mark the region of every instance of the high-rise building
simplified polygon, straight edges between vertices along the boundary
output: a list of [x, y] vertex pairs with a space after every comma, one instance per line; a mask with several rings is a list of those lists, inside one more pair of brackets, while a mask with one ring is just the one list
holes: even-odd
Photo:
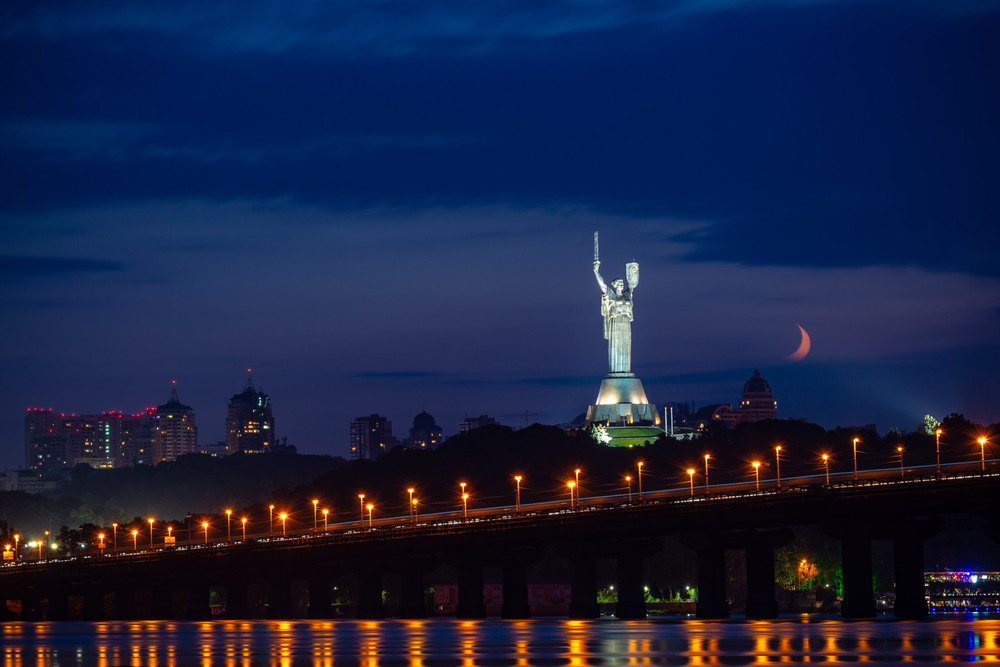
[[244, 391], [233, 396], [229, 402], [226, 421], [226, 454], [240, 453], [259, 454], [271, 450], [275, 442], [272, 408], [267, 394], [256, 390], [252, 382], [252, 378], [248, 378], [248, 382]]
[[180, 403], [175, 387], [171, 392], [168, 402], [157, 407], [153, 420], [152, 435], [152, 453], [150, 463], [154, 465], [164, 461], [171, 461], [185, 454], [198, 452], [197, 429], [194, 410], [189, 406]]
[[397, 444], [392, 435], [392, 423], [386, 418], [374, 413], [366, 417], [358, 417], [350, 423], [350, 460], [368, 459], [373, 461]]
[[497, 420], [484, 414], [477, 417], [466, 417], [466, 419], [459, 424], [459, 433], [466, 433], [486, 425], [495, 424]]
[[51, 471], [67, 467], [67, 447], [68, 433], [63, 433], [61, 417], [66, 416], [55, 413], [52, 409], [43, 409], [29, 408], [25, 417], [25, 468], [38, 471]]

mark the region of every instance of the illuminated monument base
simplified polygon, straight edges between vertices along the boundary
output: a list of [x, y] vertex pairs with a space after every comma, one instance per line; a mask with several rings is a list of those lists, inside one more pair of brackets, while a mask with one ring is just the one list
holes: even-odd
[[594, 424], [601, 424], [611, 427], [644, 426], [659, 425], [660, 421], [656, 407], [649, 403], [640, 380], [631, 373], [610, 373], [602, 382], [596, 404], [588, 407], [586, 422], [588, 428]]

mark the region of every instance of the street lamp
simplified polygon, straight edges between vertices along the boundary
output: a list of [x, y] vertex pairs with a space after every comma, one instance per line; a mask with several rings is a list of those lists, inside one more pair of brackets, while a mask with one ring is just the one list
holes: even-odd
[[628, 498], [628, 503], [631, 504], [632, 502], [631, 480], [631, 476], [625, 475], [625, 480], [627, 484]]
[[286, 529], [287, 513], [280, 513], [279, 517], [282, 523], [282, 537], [286, 536]]
[[118, 523], [113, 523], [113, 552], [116, 552], [117, 546], [117, 531]]
[[709, 479], [708, 475], [709, 469], [709, 464], [710, 454], [705, 453], [704, 457], [705, 465], [705, 494], [708, 498], [709, 488]]
[[14, 535], [15, 545], [15, 560], [17, 560], [19, 555], [19, 541], [20, 537], [19, 533]]
[[312, 502], [314, 509], [314, 533], [318, 533], [318, 513], [317, 515], [318, 507], [318, 500], [313, 498]]
[[641, 506], [642, 502], [642, 482], [641, 484], [642, 476], [642, 468], [644, 464], [641, 460], [637, 464], [638, 472], [637, 476], [638, 488], [638, 502]]
[[137, 551], [137, 537], [138, 531], [136, 530], [132, 530], [132, 534], [134, 543], [134, 551]]
[[467, 501], [470, 494], [464, 493], [462, 494], [463, 508], [463, 520], [467, 520]]
[[515, 514], [519, 513], [520, 505], [520, 484], [522, 480], [522, 476], [517, 474], [514, 478], [516, 485], [515, 508]]
[[579, 480], [581, 469], [577, 468], [575, 471], [575, 484], [577, 499], [577, 503], [579, 506], [580, 494], [580, 484]]
[[325, 508], [322, 512], [324, 516], [324, 531], [328, 533], [328, 518], [329, 510]]
[[985, 445], [987, 441], [986, 437], [980, 436], [977, 441], [980, 445], [981, 451], [981, 468], [982, 472], [985, 472]]
[[936, 445], [936, 475], [939, 479], [941, 474], [940, 469], [940, 437], [943, 431], [939, 428], [935, 429]]
[[694, 498], [694, 491], [693, 476], [695, 472], [694, 468], [690, 468], [686, 471], [689, 475], [691, 492], [691, 497]]
[[418, 500], [413, 498], [411, 505], [412, 505], [413, 521], [414, 525], [416, 525], [418, 518]]
[[413, 519], [413, 494], [415, 489], [411, 487], [407, 489], [409, 496], [409, 501], [408, 503], [411, 523]]
[[365, 495], [364, 493], [358, 495], [360, 507], [361, 517], [361, 524], [363, 528], [365, 506], [364, 501]]
[[776, 467], [776, 477], [777, 487], [779, 490], [781, 486], [780, 469], [780, 452], [782, 448], [781, 444], [775, 447]]
[[751, 465], [753, 466], [755, 474], [755, 491], [759, 493], [759, 468], [762, 462], [757, 461], [753, 461]]
[[570, 480], [567, 485], [569, 489], [571, 509], [575, 508], [574, 507], [574, 492], [575, 482]]
[[275, 507], [272, 503], [269, 507], [269, 536], [273, 536], [273, 512]]
[[372, 511], [374, 506], [373, 504], [369, 504], [365, 507], [367, 507], [369, 522], [369, 528], [372, 528]]
[[858, 479], [857, 460], [857, 445], [860, 440], [860, 438], [855, 437], [852, 442], [853, 442], [853, 464], [854, 468], [853, 475], [854, 482], [857, 483]]
[[149, 518], [148, 522], [150, 526], [150, 547], [152, 550], [153, 546], [153, 530], [154, 518]]
[[208, 542], [208, 529], [209, 525], [208, 522], [203, 522], [202, 525], [204, 532], [204, 542], [206, 546]]
[[231, 519], [232, 509], [226, 509], [225, 512], [227, 516], [227, 542], [231, 541]]
[[825, 469], [826, 485], [829, 486], [829, 454], [822, 454], [822, 458], [824, 465]]
[[900, 476], [902, 480], [904, 475], [903, 454], [903, 446], [897, 446], [897, 450], [899, 454], [900, 466]]
[[243, 541], [245, 544], [246, 540], [246, 525], [248, 520], [245, 516], [241, 519], [242, 527], [242, 535]]
[[99, 537], [99, 542], [102, 555], [104, 553], [103, 551], [105, 547], [104, 544], [104, 537], [105, 537], [103, 533], [101, 533], [97, 536]]

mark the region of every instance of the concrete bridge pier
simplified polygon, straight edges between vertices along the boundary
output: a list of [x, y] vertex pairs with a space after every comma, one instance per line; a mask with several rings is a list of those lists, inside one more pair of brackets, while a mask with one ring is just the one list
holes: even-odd
[[384, 611], [382, 601], [382, 573], [380, 567], [370, 566], [362, 566], [357, 569], [357, 618], [373, 620], [384, 618]]
[[313, 619], [328, 619], [334, 617], [333, 604], [334, 600], [332, 580], [328, 573], [312, 572], [308, 581], [308, 618]]
[[723, 619], [729, 617], [729, 610], [726, 592], [725, 569], [725, 549], [718, 547], [703, 547], [696, 550], [698, 599], [696, 605], [696, 617], [703, 619]]
[[[170, 594], [173, 608], [173, 618], [179, 620], [205, 620], [210, 618], [209, 595], [209, 583], [204, 577], [187, 575], [183, 580], [176, 580]], [[154, 588], [154, 605], [158, 604], [156, 598], [158, 593]]]
[[464, 619], [486, 618], [486, 611], [483, 599], [483, 571], [481, 563], [470, 557], [458, 564], [458, 603], [456, 607], [456, 617]]
[[843, 526], [840, 532], [843, 585], [843, 598], [841, 608], [841, 616], [845, 618], [870, 618], [876, 616], [876, 608], [872, 583], [871, 536], [867, 527], [857, 527]]
[[644, 574], [644, 560], [661, 549], [659, 541], [650, 539], [616, 542], [612, 546], [616, 562], [616, 580], [618, 599], [615, 610], [616, 617], [623, 619], [638, 619], [646, 617]]
[[422, 559], [411, 559], [400, 568], [400, 598], [399, 617], [403, 619], [420, 619], [428, 617], [424, 593], [424, 577], [430, 561]]
[[82, 608], [83, 620], [88, 621], [98, 621], [107, 620], [110, 616], [106, 613], [105, 602], [105, 597], [106, 591], [102, 585], [95, 583], [90, 583], [85, 588], [83, 592], [83, 606]]
[[592, 619], [600, 617], [600, 607], [597, 601], [597, 557], [592, 553], [581, 553], [569, 558], [571, 562], [571, 601], [569, 605], [569, 619]]
[[225, 590], [225, 618], [230, 619], [246, 619], [251, 618], [250, 610], [248, 601], [249, 585], [248, 577], [242, 573], [231, 573], [226, 579], [224, 584]]
[[503, 554], [501, 566], [502, 570], [502, 578], [503, 600], [501, 608], [501, 617], [508, 619], [526, 619], [531, 617], [528, 592], [527, 573], [528, 566], [541, 558], [541, 551], [536, 549], [524, 549]]
[[927, 617], [929, 613], [925, 597], [923, 540], [936, 534], [942, 527], [942, 521], [937, 517], [925, 520], [904, 520], [893, 525], [893, 550], [896, 596], [893, 613], [896, 618], [916, 620]]

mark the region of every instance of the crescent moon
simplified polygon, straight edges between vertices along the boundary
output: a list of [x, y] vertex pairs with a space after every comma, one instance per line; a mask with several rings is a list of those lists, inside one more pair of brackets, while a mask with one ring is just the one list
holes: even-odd
[[797, 350], [786, 358], [795, 361], [799, 361], [806, 357], [810, 350], [811, 344], [811, 340], [809, 335], [804, 328], [799, 325], [796, 325], [799, 329], [801, 333], [801, 341]]

